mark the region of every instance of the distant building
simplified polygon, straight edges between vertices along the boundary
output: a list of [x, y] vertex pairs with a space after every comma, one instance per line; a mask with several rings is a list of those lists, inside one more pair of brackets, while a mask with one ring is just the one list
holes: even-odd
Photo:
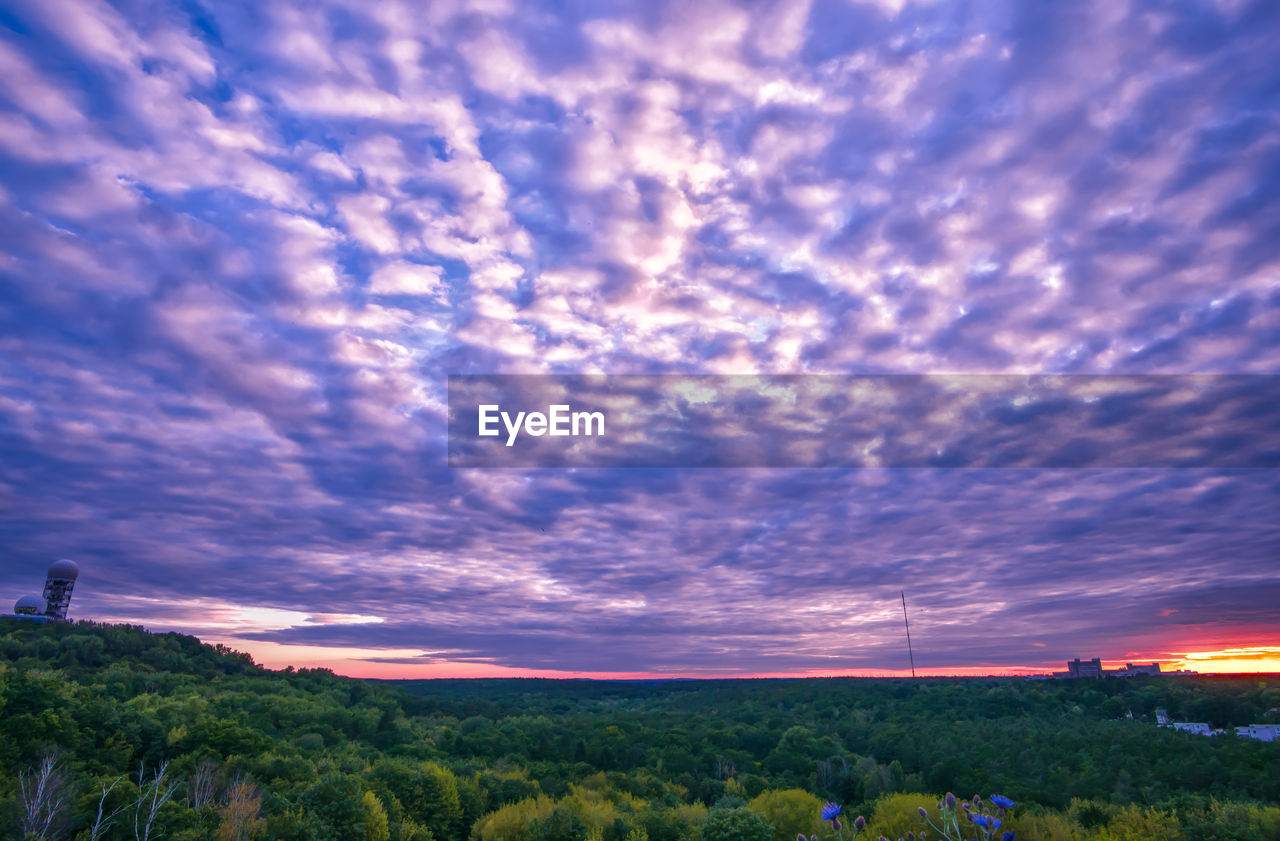
[[1212, 735], [1212, 731], [1208, 723], [1198, 722], [1200, 723], [1184, 722], [1172, 722], [1170, 726], [1177, 730], [1202, 735]]
[[1169, 726], [1171, 723], [1167, 711], [1163, 708], [1158, 708], [1155, 712], [1158, 727], [1159, 726]]
[[1068, 672], [1069, 677], [1076, 678], [1102, 678], [1103, 672], [1100, 658], [1094, 658], [1088, 661], [1083, 661], [1077, 658], [1067, 662]]
[[47, 606], [44, 614], [51, 620], [66, 621], [72, 591], [79, 574], [78, 566], [74, 561], [63, 559], [55, 562], [48, 570], [43, 596]]
[[[1162, 671], [1159, 663], [1141, 664], [1126, 663], [1123, 668], [1112, 670], [1103, 670], [1100, 658], [1083, 661], [1078, 658], [1067, 662], [1067, 671], [1052, 672], [1052, 677], [1061, 679], [1080, 678], [1131, 677], [1140, 675], [1155, 676], [1170, 674]], [[1182, 674], [1177, 672], [1173, 674]]]
[[1280, 725], [1274, 724], [1255, 724], [1236, 728], [1236, 732], [1237, 736], [1255, 739], [1268, 742], [1274, 742], [1280, 740]]
[[1126, 663], [1124, 669], [1119, 669], [1107, 673], [1119, 676], [1126, 676], [1147, 675], [1156, 676], [1161, 674], [1161, 668], [1159, 663], [1153, 663], [1149, 664], [1138, 664]]

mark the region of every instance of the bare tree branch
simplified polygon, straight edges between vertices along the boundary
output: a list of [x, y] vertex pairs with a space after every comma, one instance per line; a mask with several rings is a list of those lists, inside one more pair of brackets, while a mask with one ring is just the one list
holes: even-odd
[[203, 806], [212, 804], [217, 794], [217, 787], [218, 763], [211, 759], [206, 758], [197, 765], [190, 783], [189, 800], [190, 806], [194, 809], [198, 809]]
[[52, 754], [46, 754], [36, 768], [19, 774], [19, 792], [21, 807], [21, 826], [24, 833], [41, 839], [49, 839], [56, 823], [66, 806], [65, 778]]
[[112, 790], [124, 779], [123, 775], [113, 779], [109, 785], [103, 782], [95, 821], [90, 830], [89, 841], [98, 841], [106, 833], [115, 817], [130, 804], [125, 803], [108, 813], [104, 813], [106, 801]]
[[146, 780], [143, 766], [140, 765], [138, 775], [138, 797], [135, 802], [134, 827], [134, 841], [149, 841], [154, 836], [159, 837], [156, 821], [159, 811], [169, 801], [180, 786], [180, 781], [165, 779], [169, 762], [165, 761], [159, 765], [150, 781]]

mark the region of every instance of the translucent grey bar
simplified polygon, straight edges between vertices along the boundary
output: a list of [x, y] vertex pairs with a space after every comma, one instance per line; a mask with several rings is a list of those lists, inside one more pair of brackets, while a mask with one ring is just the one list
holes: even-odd
[[452, 467], [564, 468], [581, 467], [993, 468], [1188, 467], [1274, 468], [1280, 465], [1280, 375], [770, 375], [748, 376], [631, 375], [461, 375], [449, 377], [448, 463]]

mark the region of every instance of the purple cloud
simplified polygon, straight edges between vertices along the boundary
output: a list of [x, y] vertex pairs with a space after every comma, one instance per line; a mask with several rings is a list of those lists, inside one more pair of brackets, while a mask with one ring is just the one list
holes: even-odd
[[1272, 639], [1278, 486], [1272, 470], [946, 471], [449, 470], [446, 460], [448, 374], [1275, 374], [1280, 368], [1280, 79], [1271, 56], [1280, 21], [1270, 2], [957, 5], [907, 2], [646, 3], [564, 8], [512, 3], [278, 3], [262, 6], [51, 0], [0, 10], [0, 539], [0, 584], [17, 598], [56, 556], [76, 557], [85, 571], [73, 613], [189, 629], [290, 660], [279, 644], [331, 647], [333, 663], [446, 661], [554, 670], [729, 673], [899, 667], [896, 592], [908, 589], [925, 665], [1032, 665], [1077, 655], [1151, 656]]

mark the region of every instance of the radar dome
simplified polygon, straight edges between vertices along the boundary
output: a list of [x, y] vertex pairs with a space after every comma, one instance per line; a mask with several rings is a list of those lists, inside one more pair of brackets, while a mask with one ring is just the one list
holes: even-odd
[[75, 580], [78, 576], [79, 570], [78, 566], [74, 561], [67, 559], [62, 559], [55, 562], [48, 570], [48, 577], [53, 578]]
[[44, 599], [37, 595], [27, 595], [18, 599], [14, 606], [14, 615], [44, 615], [46, 608], [46, 603]]

